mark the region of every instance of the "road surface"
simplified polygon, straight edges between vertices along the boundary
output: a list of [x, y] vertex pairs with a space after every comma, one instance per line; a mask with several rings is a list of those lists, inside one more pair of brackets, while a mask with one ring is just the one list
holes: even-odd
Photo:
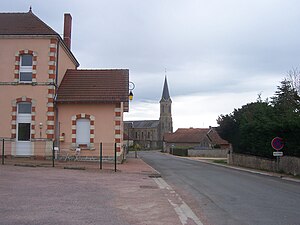
[[276, 177], [265, 176], [218, 166], [205, 163], [158, 152], [149, 151], [139, 153], [139, 156], [146, 162], [161, 173], [163, 179], [175, 189], [198, 216], [204, 224], [219, 225], [300, 225], [300, 183], [290, 181], [286, 181]]

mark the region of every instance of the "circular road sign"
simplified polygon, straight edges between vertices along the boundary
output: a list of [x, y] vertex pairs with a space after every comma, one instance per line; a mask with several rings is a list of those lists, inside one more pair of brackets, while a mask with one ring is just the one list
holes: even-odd
[[281, 150], [284, 146], [283, 139], [279, 137], [275, 137], [271, 142], [271, 145], [273, 148], [274, 149], [277, 151]]

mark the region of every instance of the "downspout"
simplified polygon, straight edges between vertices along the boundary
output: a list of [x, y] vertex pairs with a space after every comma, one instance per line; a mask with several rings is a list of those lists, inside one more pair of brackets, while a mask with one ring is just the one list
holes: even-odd
[[59, 37], [58, 40], [56, 52], [56, 69], [55, 86], [55, 94], [54, 101], [55, 119], [55, 144], [57, 147], [61, 147], [58, 145], [60, 144], [59, 139], [60, 132], [59, 121], [59, 114], [57, 104], [56, 102], [57, 98], [58, 81], [58, 77], [59, 57], [60, 39]]

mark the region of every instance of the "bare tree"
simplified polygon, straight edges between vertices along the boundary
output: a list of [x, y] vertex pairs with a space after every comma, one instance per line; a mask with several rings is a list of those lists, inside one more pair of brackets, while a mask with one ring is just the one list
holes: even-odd
[[294, 88], [297, 92], [299, 96], [300, 94], [300, 70], [298, 68], [294, 68], [290, 70], [289, 70], [287, 74], [288, 76], [287, 75], [287, 80], [290, 81], [292, 88]]

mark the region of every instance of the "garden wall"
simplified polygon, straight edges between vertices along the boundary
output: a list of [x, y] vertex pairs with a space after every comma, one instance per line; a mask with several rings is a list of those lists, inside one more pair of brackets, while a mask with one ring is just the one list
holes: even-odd
[[204, 157], [221, 158], [226, 158], [229, 150], [227, 149], [217, 149], [199, 150], [189, 149], [188, 152], [188, 156], [195, 157]]
[[274, 156], [274, 159], [269, 159], [255, 156], [239, 154], [235, 153], [232, 153], [228, 155], [228, 161], [230, 165], [240, 166], [245, 167], [257, 169], [261, 170], [265, 170], [275, 172], [283, 172], [287, 174], [298, 175], [300, 175], [300, 158], [287, 156], [280, 157], [279, 163], [277, 168], [276, 158]]

